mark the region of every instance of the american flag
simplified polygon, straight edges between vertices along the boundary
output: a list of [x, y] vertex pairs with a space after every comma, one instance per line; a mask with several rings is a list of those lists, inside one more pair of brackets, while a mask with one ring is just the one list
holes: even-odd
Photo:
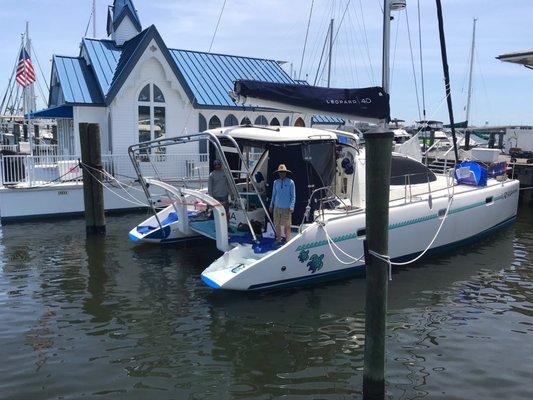
[[31, 59], [27, 51], [23, 48], [20, 54], [18, 66], [17, 65], [16, 79], [19, 84], [24, 87], [31, 85], [36, 79], [35, 72], [32, 63]]

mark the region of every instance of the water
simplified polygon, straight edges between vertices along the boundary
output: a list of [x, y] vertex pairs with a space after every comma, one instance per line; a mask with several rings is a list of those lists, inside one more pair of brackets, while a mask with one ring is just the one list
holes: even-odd
[[[218, 253], [210, 243], [183, 248], [137, 245], [126, 240], [127, 230], [143, 216], [109, 217], [107, 238], [86, 240], [83, 220], [13, 225], [0, 228], [0, 399], [273, 399], [355, 399], [361, 397], [364, 336], [364, 280], [356, 279], [304, 289], [258, 294], [214, 293], [199, 281], [199, 273]], [[390, 288], [387, 385], [390, 398], [399, 399], [503, 399], [533, 399], [533, 261], [533, 210], [523, 208], [515, 225], [461, 251], [403, 269], [394, 275]]]

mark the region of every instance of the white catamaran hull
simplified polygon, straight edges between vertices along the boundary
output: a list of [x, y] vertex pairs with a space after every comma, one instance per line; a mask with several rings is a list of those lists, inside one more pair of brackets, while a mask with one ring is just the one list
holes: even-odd
[[[364, 258], [357, 262], [337, 249], [335, 245], [352, 257], [357, 258], [363, 255], [365, 217], [364, 210], [349, 216], [343, 213], [336, 217], [326, 218], [324, 226], [319, 223], [312, 223], [280, 249], [262, 254], [255, 254], [251, 245], [240, 245], [224, 254], [202, 273], [202, 280], [212, 288], [235, 290], [255, 290], [304, 284], [311, 281], [335, 279], [346, 275], [364, 271]], [[491, 179], [487, 187], [455, 192], [450, 208], [438, 236], [430, 248], [432, 252], [467, 243], [495, 230], [514, 220], [517, 211], [519, 184], [514, 180], [501, 183]], [[435, 235], [446, 213], [450, 200], [445, 190], [441, 191], [430, 201], [421, 199], [407, 204], [392, 204], [390, 210], [389, 241], [389, 255], [394, 260], [411, 259], [425, 250]], [[328, 242], [327, 233], [335, 244]]]

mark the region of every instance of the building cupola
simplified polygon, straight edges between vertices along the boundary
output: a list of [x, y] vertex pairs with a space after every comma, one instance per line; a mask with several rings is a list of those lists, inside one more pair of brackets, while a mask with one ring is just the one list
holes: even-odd
[[143, 30], [136, 10], [133, 4], [132, 0], [114, 0], [113, 6], [110, 6], [108, 10], [107, 27], [107, 33], [115, 43], [119, 46], [123, 45], [127, 41], [131, 39]]

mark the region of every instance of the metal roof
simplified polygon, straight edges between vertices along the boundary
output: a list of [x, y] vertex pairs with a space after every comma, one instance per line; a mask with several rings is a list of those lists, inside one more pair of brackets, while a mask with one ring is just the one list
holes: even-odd
[[346, 122], [342, 119], [337, 117], [326, 116], [322, 115], [314, 115], [312, 118], [312, 124], [331, 125], [342, 125]]
[[276, 61], [267, 59], [208, 53], [188, 50], [169, 49], [176, 64], [193, 94], [197, 105], [204, 106], [214, 106], [237, 107], [228, 94], [233, 88], [235, 79], [248, 79], [281, 83], [295, 83]]
[[94, 71], [101, 92], [104, 96], [109, 92], [122, 51], [122, 49], [117, 47], [113, 41], [109, 40], [102, 40], [85, 38], [83, 40], [83, 44], [86, 50]]
[[126, 15], [130, 16], [132, 22], [138, 31], [142, 31], [140, 20], [136, 10], [133, 4], [132, 0], [115, 0], [113, 7], [113, 25], [116, 30], [120, 23]]
[[91, 72], [85, 62], [83, 58], [76, 57], [54, 56], [53, 61], [55, 70], [62, 89], [65, 103], [74, 104], [102, 104], [103, 100], [99, 92], [97, 85]]

